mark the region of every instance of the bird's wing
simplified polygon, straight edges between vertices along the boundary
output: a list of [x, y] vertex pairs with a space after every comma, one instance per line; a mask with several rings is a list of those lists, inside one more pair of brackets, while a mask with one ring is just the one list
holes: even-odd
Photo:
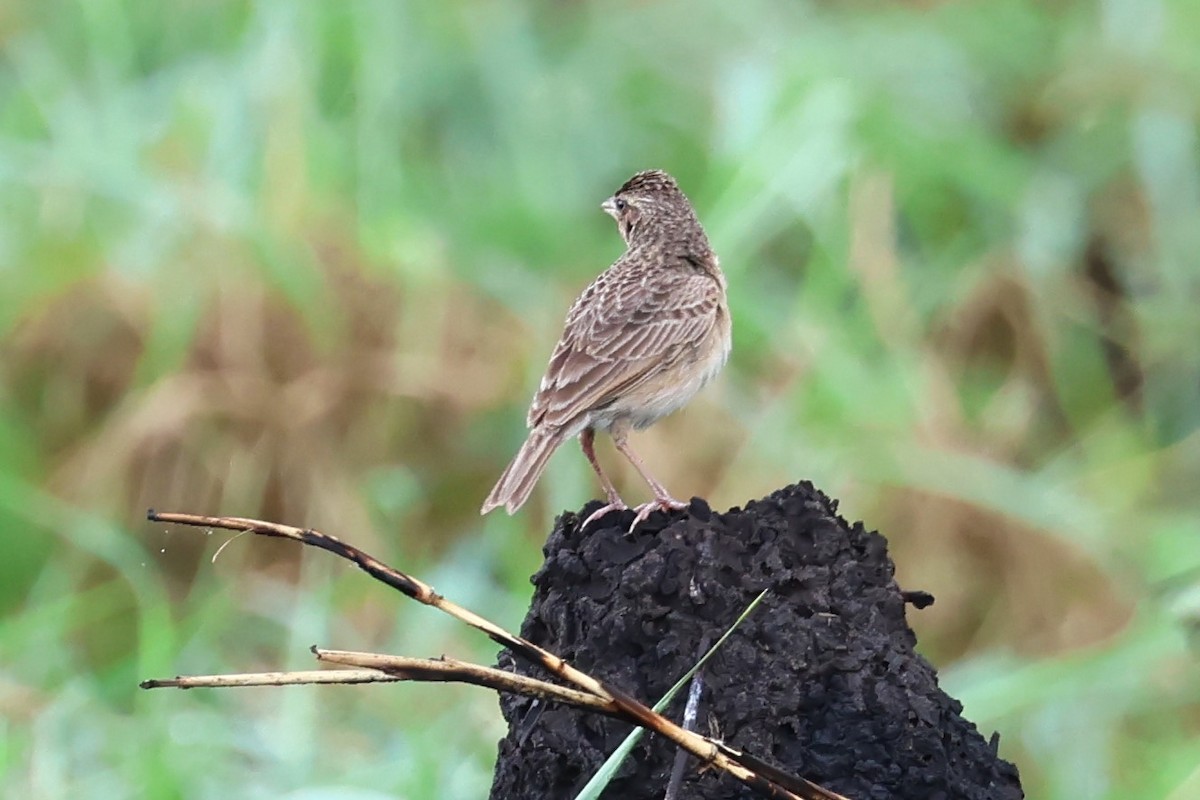
[[724, 290], [711, 275], [695, 268], [682, 258], [677, 263], [645, 269], [631, 269], [620, 261], [588, 286], [571, 308], [562, 334], [529, 411], [529, 424], [568, 425], [590, 411], [601, 409], [673, 363], [680, 354], [706, 340], [716, 322]]

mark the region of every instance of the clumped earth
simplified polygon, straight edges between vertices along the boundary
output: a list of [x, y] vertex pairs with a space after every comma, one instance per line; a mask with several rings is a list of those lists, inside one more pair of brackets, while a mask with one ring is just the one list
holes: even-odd
[[[739, 508], [716, 514], [699, 498], [685, 512], [654, 514], [632, 534], [626, 534], [633, 512], [613, 512], [583, 533], [579, 524], [597, 504], [561, 516], [544, 548], [545, 564], [531, 579], [536, 589], [521, 635], [604, 681], [652, 705], [732, 623], [763, 588], [771, 593], [705, 667], [697, 729], [855, 800], [871, 798], [1023, 798], [1018, 774], [961, 714], [961, 705], [938, 688], [935, 669], [914, 651], [915, 636], [907, 624], [905, 598], [896, 584], [884, 537], [837, 516], [835, 503], [806, 481]], [[521, 697], [505, 696], [500, 703], [510, 731], [500, 744], [491, 797], [497, 800], [562, 800], [573, 796], [632, 728], [627, 723]], [[678, 749], [660, 737], [646, 736], [605, 794], [608, 798], [662, 800]], [[729, 776], [689, 760], [679, 798], [748, 798], [756, 795]], [[544, 678], [549, 677], [503, 651], [500, 666]], [[681, 720], [685, 691], [666, 712], [672, 719]]]

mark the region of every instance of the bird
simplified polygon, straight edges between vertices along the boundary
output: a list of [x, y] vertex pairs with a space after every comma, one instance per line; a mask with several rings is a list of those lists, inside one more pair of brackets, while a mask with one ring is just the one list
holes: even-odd
[[584, 521], [583, 528], [612, 511], [629, 509], [600, 465], [594, 451], [595, 432], [607, 431], [615, 446], [648, 484], [655, 499], [638, 506], [630, 531], [656, 510], [681, 510], [689, 505], [673, 498], [632, 449], [627, 437], [685, 405], [721, 371], [730, 353], [732, 328], [726, 293], [726, 278], [691, 203], [671, 176], [660, 169], [637, 172], [600, 206], [614, 220], [627, 249], [615, 262], [588, 285], [573, 303], [527, 415], [528, 437], [481, 506], [481, 515], [502, 506], [512, 515], [525, 503], [554, 451], [566, 440], [578, 436], [584, 454], [605, 492], [607, 502]]

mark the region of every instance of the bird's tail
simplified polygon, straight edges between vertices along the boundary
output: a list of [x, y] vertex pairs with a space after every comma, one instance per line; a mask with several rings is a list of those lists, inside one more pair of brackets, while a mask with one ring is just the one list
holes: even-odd
[[482, 506], [481, 515], [503, 505], [509, 514], [513, 514], [525, 503], [546, 465], [549, 458], [563, 441], [562, 432], [535, 428], [499, 479]]

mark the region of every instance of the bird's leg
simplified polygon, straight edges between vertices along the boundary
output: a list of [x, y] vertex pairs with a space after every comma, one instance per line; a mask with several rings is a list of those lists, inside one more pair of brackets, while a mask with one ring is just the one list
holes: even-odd
[[627, 508], [621, 499], [614, 485], [601, 468], [594, 450], [594, 443], [595, 433], [593, 428], [586, 428], [580, 435], [580, 443], [587, 460], [596, 474], [605, 492], [608, 502], [613, 505]]
[[587, 460], [597, 475], [606, 495], [608, 503], [590, 515], [584, 522], [582, 528], [615, 510], [624, 510], [628, 508], [619, 495], [612, 482], [603, 471], [594, 452], [594, 442], [595, 434], [594, 429], [589, 427], [580, 434], [580, 443]]
[[643, 463], [628, 444], [627, 440], [628, 430], [627, 426], [620, 426], [614, 425], [612, 431], [615, 446], [629, 461], [648, 484], [655, 495], [655, 499], [636, 508], [637, 513], [634, 520], [629, 529], [630, 533], [655, 510], [683, 510], [690, 505], [673, 498], [661, 483], [648, 473]]

